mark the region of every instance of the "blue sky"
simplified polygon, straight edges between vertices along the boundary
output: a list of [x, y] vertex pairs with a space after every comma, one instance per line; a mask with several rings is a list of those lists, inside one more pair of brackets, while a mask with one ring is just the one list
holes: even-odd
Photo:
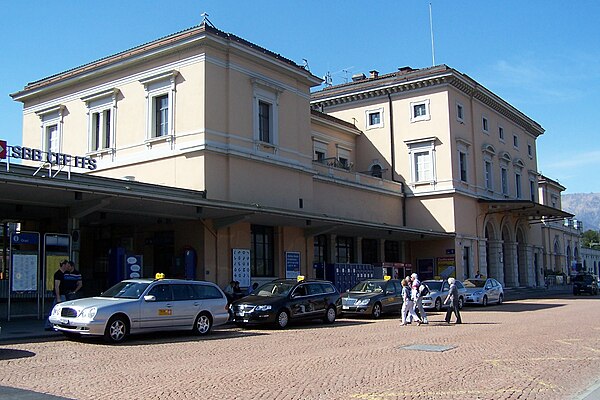
[[[431, 66], [432, 62], [428, 1], [280, 1], [224, 1], [105, 0], [101, 1], [29, 0], [18, 1], [0, 0], [0, 38], [0, 118], [3, 122], [0, 137], [13, 145], [21, 144], [22, 117], [21, 104], [12, 100], [8, 95], [20, 90], [28, 83], [199, 24], [202, 12], [207, 12], [211, 21], [218, 29], [235, 34], [301, 64], [305, 58], [313, 74], [321, 77], [330, 71], [334, 84], [341, 83], [355, 74], [375, 69], [384, 74], [403, 66], [418, 68]], [[600, 108], [600, 3], [593, 0], [556, 1], [548, 0], [474, 0], [452, 1], [432, 0], [436, 64], [446, 64], [470, 76], [542, 125], [547, 131], [537, 141], [538, 171], [567, 187], [566, 193], [600, 192], [600, 138], [596, 115]]]

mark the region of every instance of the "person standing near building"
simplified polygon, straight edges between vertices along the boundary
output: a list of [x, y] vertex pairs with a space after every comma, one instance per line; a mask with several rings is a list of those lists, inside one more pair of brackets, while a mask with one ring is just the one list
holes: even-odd
[[456, 324], [461, 324], [462, 322], [459, 309], [459, 298], [458, 289], [455, 283], [455, 278], [451, 277], [447, 280], [450, 286], [449, 293], [444, 302], [446, 305], [450, 300], [450, 304], [447, 310], [445, 318], [446, 323], [450, 323], [451, 316], [454, 311], [456, 318]]
[[65, 272], [62, 285], [64, 284], [63, 291], [67, 300], [72, 300], [77, 299], [80, 295], [80, 291], [82, 287], [82, 278], [81, 274], [75, 267], [75, 263], [72, 261], [68, 261], [67, 264], [68, 266]]
[[[63, 283], [64, 283], [64, 275], [67, 270], [68, 266], [68, 261], [66, 259], [60, 262], [58, 270], [54, 274], [53, 278], [54, 282], [54, 300], [52, 306], [50, 310], [57, 304], [66, 300]], [[52, 326], [49, 320], [50, 319], [46, 319], [45, 330], [52, 330]]]
[[418, 275], [414, 272], [411, 276], [412, 286], [411, 294], [413, 299], [415, 314], [417, 312], [422, 321], [422, 323], [427, 324], [428, 322], [427, 316], [422, 304], [421, 283], [418, 279]]

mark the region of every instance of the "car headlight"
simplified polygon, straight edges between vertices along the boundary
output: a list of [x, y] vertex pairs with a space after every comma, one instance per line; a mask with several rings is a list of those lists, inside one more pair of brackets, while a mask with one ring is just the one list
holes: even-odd
[[369, 304], [370, 300], [371, 299], [364, 299], [356, 301], [355, 305], [358, 306], [364, 306]]
[[428, 296], [424, 297], [423, 296], [423, 300], [431, 300], [432, 298]]
[[258, 305], [260, 306], [256, 306], [255, 310], [258, 311], [268, 311], [272, 309], [272, 306], [270, 305]]
[[61, 307], [57, 305], [55, 306], [54, 306], [51, 312], [51, 315], [55, 316], [59, 316], [60, 314]]
[[97, 307], [89, 307], [91, 308], [87, 308], [83, 309], [80, 315], [81, 318], [92, 319], [96, 316], [97, 312]]
[[481, 296], [483, 292], [480, 290], [473, 292], [473, 296]]

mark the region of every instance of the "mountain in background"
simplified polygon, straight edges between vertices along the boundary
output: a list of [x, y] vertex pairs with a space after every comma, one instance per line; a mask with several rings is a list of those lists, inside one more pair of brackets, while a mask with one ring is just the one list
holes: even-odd
[[575, 219], [583, 222], [583, 231], [592, 230], [600, 231], [600, 193], [574, 193], [572, 194], [565, 194], [561, 196], [562, 208], [565, 211], [575, 215]]

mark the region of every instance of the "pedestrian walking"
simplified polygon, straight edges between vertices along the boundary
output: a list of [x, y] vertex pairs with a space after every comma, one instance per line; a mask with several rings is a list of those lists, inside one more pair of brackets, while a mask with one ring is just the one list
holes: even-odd
[[422, 298], [423, 296], [422, 292], [423, 286], [418, 278], [418, 274], [414, 273], [411, 276], [411, 294], [413, 299], [414, 305], [415, 314], [417, 314], [421, 319], [422, 323], [427, 324], [428, 322], [427, 315], [424, 309], [422, 302]]
[[445, 319], [446, 323], [450, 323], [451, 316], [454, 311], [456, 318], [456, 324], [461, 324], [462, 322], [459, 309], [459, 296], [457, 287], [455, 283], [455, 278], [451, 277], [447, 280], [450, 286], [449, 293], [444, 302], [444, 304], [450, 303], [446, 313]]
[[402, 281], [402, 293], [403, 303], [401, 311], [402, 313], [402, 320], [401, 325], [403, 326], [407, 325], [409, 319], [414, 321], [415, 319], [420, 326], [421, 322], [419, 317], [415, 313], [414, 308], [414, 304], [411, 298], [410, 283], [410, 279], [408, 278]]

